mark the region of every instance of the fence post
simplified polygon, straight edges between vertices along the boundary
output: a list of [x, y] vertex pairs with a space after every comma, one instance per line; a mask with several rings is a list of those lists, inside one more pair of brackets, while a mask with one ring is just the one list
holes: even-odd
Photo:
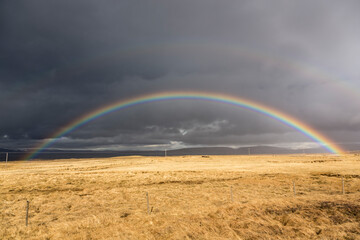
[[342, 177], [342, 194], [344, 195], [345, 194], [344, 183], [344, 177]]
[[28, 220], [29, 206], [29, 202], [27, 199], [26, 212], [26, 226], [28, 226]]
[[149, 200], [148, 192], [146, 192], [147, 208], [148, 215], [150, 215], [150, 211]]
[[231, 203], [232, 201], [233, 203], [233, 189], [231, 185], [230, 190]]
[[8, 153], [6, 153], [6, 165], [7, 167], [8, 157]]
[[296, 190], [295, 181], [293, 181], [293, 188], [294, 196], [296, 196]]

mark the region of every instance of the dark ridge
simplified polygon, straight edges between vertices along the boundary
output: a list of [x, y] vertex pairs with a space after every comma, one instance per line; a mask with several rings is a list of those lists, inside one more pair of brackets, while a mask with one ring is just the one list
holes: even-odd
[[[303, 149], [296, 150], [285, 148], [266, 146], [254, 146], [250, 147], [233, 148], [225, 147], [210, 147], [186, 148], [166, 151], [167, 156], [201, 155], [250, 155], [273, 154], [294, 154], [305, 153], [309, 154], [314, 153], [325, 153], [325, 150], [321, 148]], [[120, 156], [131, 156], [135, 155], [144, 156], [165, 156], [165, 151], [78, 151], [46, 150], [36, 156], [36, 159], [43, 160], [65, 159], [78, 158], [106, 158]], [[9, 161], [20, 160], [24, 160], [27, 152], [5, 149], [0, 149], [0, 161], [5, 161], [5, 153], [9, 152]]]

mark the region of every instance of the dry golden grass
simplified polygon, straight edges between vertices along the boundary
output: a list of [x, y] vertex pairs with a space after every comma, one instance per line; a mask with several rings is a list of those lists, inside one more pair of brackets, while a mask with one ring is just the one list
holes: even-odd
[[[360, 156], [352, 154], [342, 156], [320, 155], [213, 156], [206, 158], [199, 156], [169, 157], [120, 157], [105, 159], [79, 159], [48, 161], [13, 162], [0, 164], [0, 239], [360, 239]], [[30, 200], [29, 227], [25, 227], [25, 216], [26, 200]], [[147, 215], [146, 191], [149, 195], [151, 214]], [[342, 194], [341, 177], [344, 176], [346, 195]], [[293, 193], [293, 180], [296, 184], [296, 198]], [[230, 186], [233, 190], [233, 203], [230, 197]]]

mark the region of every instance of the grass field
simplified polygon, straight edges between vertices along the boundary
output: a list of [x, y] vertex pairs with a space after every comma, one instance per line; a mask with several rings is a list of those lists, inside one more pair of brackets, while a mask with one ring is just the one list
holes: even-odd
[[[120, 157], [105, 159], [80, 159], [18, 162], [0, 163], [0, 239], [360, 239], [360, 156], [355, 153], [341, 156], [327, 155], [270, 155], [248, 156], [194, 156], [172, 157]], [[30, 201], [29, 216], [29, 226], [25, 226], [26, 200]], [[146, 191], [149, 195], [150, 215], [147, 210]], [[342, 194], [342, 177], [344, 177], [345, 194]], [[296, 197], [294, 196], [293, 182], [295, 182]]]

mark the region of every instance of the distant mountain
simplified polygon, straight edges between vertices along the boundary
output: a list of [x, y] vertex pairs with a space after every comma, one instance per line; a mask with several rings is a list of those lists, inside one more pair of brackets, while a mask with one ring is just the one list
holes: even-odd
[[[299, 149], [295, 150], [293, 149], [268, 146], [253, 146], [249, 147], [232, 148], [226, 147], [209, 147], [185, 148], [166, 151], [168, 156], [197, 155], [250, 155], [273, 154], [293, 154], [306, 153], [310, 154], [315, 153], [327, 153], [323, 148]], [[36, 157], [38, 159], [59, 159], [82, 158], [104, 158], [120, 156], [130, 156], [134, 155], [145, 156], [164, 156], [166, 152], [162, 151], [91, 151], [88, 150], [84, 151], [73, 151], [51, 150], [45, 150]], [[0, 161], [5, 161], [5, 153], [9, 152], [9, 161], [18, 160], [23, 160], [26, 154], [27, 153], [18, 150], [4, 149], [0, 148]], [[360, 151], [360, 145], [352, 144], [350, 145], [342, 145], [341, 147], [350, 151]]]
[[179, 155], [248, 155], [271, 154], [284, 154], [307, 153], [322, 153], [326, 152], [321, 148], [307, 149], [292, 150], [294, 149], [276, 147], [268, 146], [253, 146], [249, 147], [232, 148], [226, 147], [214, 147], [192, 148], [188, 148], [173, 150], [168, 151], [168, 155], [174, 155], [172, 156]]
[[348, 151], [352, 151], [359, 152], [360, 150], [360, 144], [339, 144], [339, 146]]
[[8, 161], [21, 160], [23, 158], [24, 152], [17, 150], [8, 149], [0, 148], [0, 162], [5, 161], [6, 159], [6, 153], [8, 153]]
[[187, 148], [172, 150], [167, 151], [167, 155], [171, 156], [188, 155], [236, 155], [237, 150], [232, 148], [224, 147], [201, 147], [199, 148]]

